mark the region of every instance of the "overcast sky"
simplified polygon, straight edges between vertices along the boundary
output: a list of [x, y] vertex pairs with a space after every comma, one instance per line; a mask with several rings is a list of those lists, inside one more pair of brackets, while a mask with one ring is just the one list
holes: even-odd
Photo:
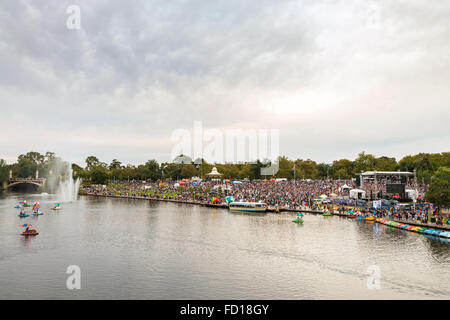
[[[354, 159], [360, 151], [399, 158], [410, 153], [450, 151], [450, 2], [418, 0], [377, 1], [349, 0], [336, 1], [210, 0], [197, 1], [47, 0], [1, 0], [0, 5], [0, 157], [11, 163], [19, 154], [31, 151], [52, 151], [66, 160], [83, 164], [86, 156], [95, 155], [106, 163], [116, 158], [125, 163], [138, 164], [150, 159], [169, 161], [174, 143], [170, 137], [176, 129], [192, 129], [194, 121], [202, 121], [205, 128], [280, 129], [280, 153], [291, 158], [310, 158], [320, 163], [342, 158]], [[79, 30], [66, 28], [69, 5], [79, 5], [81, 25]]]

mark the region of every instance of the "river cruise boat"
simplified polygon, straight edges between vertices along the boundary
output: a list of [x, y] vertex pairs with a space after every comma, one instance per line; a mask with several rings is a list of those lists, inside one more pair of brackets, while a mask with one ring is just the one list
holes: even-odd
[[243, 213], [265, 213], [267, 209], [267, 205], [265, 203], [257, 202], [231, 202], [229, 205], [230, 212]]

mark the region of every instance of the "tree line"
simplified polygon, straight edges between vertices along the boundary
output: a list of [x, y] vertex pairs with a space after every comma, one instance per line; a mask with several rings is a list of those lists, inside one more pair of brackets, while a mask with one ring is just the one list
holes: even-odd
[[17, 162], [9, 165], [2, 159], [0, 159], [0, 184], [8, 179], [10, 169], [14, 176], [23, 178], [34, 177], [36, 170], [39, 170], [39, 177], [52, 178], [59, 176], [65, 176], [68, 166], [72, 167], [74, 178], [81, 178], [85, 184], [105, 184], [111, 181], [152, 180], [177, 180], [185, 178], [189, 179], [195, 176], [205, 178], [215, 165], [224, 179], [248, 179], [252, 180], [268, 178], [307, 179], [350, 179], [360, 172], [369, 171], [415, 171], [419, 182], [431, 183], [427, 196], [427, 200], [440, 205], [450, 205], [450, 152], [436, 153], [422, 153], [406, 156], [398, 161], [394, 158], [385, 156], [379, 157], [361, 152], [355, 160], [344, 159], [336, 160], [329, 164], [316, 162], [310, 159], [301, 159], [291, 160], [284, 156], [278, 157], [278, 172], [272, 176], [261, 176], [261, 168], [271, 165], [270, 161], [257, 161], [253, 163], [239, 163], [211, 164], [201, 159], [193, 160], [188, 156], [180, 155], [171, 162], [159, 163], [155, 160], [149, 160], [143, 164], [137, 165], [124, 165], [117, 159], [112, 160], [110, 164], [101, 161], [95, 156], [87, 157], [83, 166], [74, 163], [70, 164], [55, 156], [53, 152], [42, 154], [38, 152], [29, 152], [18, 156]]
[[[329, 164], [325, 163], [317, 163], [310, 159], [300, 159], [292, 160], [280, 155], [278, 159], [278, 172], [273, 176], [261, 176], [261, 168], [271, 165], [270, 161], [257, 161], [253, 163], [238, 163], [212, 164], [200, 159], [194, 161], [186, 155], [180, 155], [171, 162], [159, 163], [155, 160], [150, 160], [140, 165], [123, 164], [115, 158], [108, 164], [99, 160], [95, 155], [87, 157], [83, 166], [73, 163], [72, 167], [75, 177], [82, 178], [84, 182], [99, 183], [104, 183], [109, 180], [156, 180], [163, 179], [178, 180], [184, 178], [191, 179], [194, 175], [204, 179], [215, 165], [218, 171], [223, 174], [222, 178], [233, 179], [242, 179], [246, 178], [251, 180], [268, 178], [307, 179], [350, 179], [360, 172], [376, 170], [377, 171], [415, 171], [420, 182], [429, 183], [432, 177], [439, 168], [443, 167], [450, 168], [450, 152], [436, 153], [422, 153], [406, 156], [398, 161], [394, 158], [385, 156], [377, 157], [372, 154], [361, 152], [355, 160], [344, 159], [336, 160]], [[63, 161], [52, 152], [41, 154], [37, 152], [29, 152], [18, 156], [17, 162], [10, 165], [0, 158], [0, 182], [8, 180], [9, 170], [13, 171], [13, 177], [34, 177], [37, 168], [41, 178], [49, 175], [50, 171]]]

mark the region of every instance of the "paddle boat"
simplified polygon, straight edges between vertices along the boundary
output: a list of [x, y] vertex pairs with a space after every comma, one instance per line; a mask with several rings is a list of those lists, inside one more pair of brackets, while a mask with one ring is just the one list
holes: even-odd
[[29, 229], [27, 233], [27, 231], [22, 232], [21, 234], [25, 236], [34, 236], [40, 234], [34, 229]]
[[303, 224], [304, 220], [302, 218], [298, 217], [291, 222], [293, 222], [299, 224]]
[[295, 218], [292, 222], [299, 224], [303, 224], [303, 222], [304, 222], [302, 218], [303, 218], [303, 214], [301, 213], [299, 213], [296, 218], [296, 220]]
[[25, 227], [26, 229], [25, 231], [21, 233], [22, 235], [27, 236], [32, 236], [40, 234], [36, 231], [38, 230], [32, 229], [28, 229], [32, 226], [29, 224], [24, 224], [20, 227]]
[[450, 232], [446, 231], [442, 232], [440, 235], [441, 237], [450, 238]]
[[376, 218], [372, 216], [369, 216], [365, 217], [365, 220], [368, 221], [374, 221], [375, 219]]

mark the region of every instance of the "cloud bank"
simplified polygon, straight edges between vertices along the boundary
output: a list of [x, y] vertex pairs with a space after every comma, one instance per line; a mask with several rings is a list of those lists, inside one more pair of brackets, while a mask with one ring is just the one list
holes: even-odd
[[[194, 121], [202, 121], [204, 126], [224, 130], [231, 128], [272, 128], [280, 130], [280, 153], [291, 158], [310, 158], [325, 163], [342, 157], [355, 158], [360, 151], [399, 157], [420, 152], [449, 152], [450, 138], [450, 42], [450, 3], [419, 0], [407, 1], [253, 1], [102, 1], [31, 1], [4, 0], [0, 5], [0, 106], [3, 132], [0, 136], [0, 157], [12, 161], [18, 154], [30, 151], [53, 151], [65, 159], [82, 164], [87, 155], [95, 155], [107, 163], [115, 158], [125, 163], [141, 163], [149, 159], [169, 162], [172, 146], [171, 133], [178, 128], [192, 129]], [[79, 5], [81, 12], [81, 30], [71, 30], [66, 27], [67, 9], [71, 5]]]

